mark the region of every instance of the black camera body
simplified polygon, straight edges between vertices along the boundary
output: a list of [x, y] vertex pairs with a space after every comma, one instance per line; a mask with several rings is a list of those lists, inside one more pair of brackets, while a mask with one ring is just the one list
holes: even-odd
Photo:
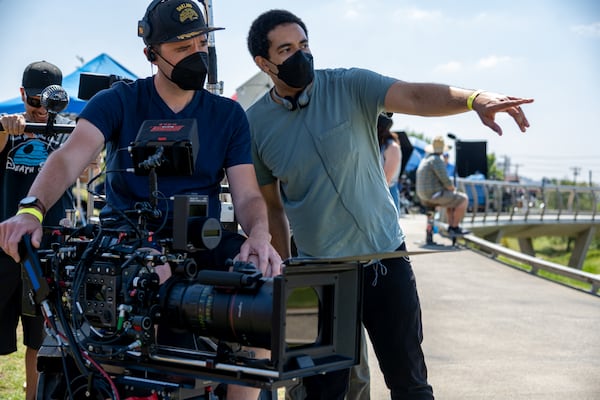
[[[358, 362], [360, 337], [361, 268], [359, 263], [322, 260], [287, 260], [283, 275], [265, 279], [251, 263], [231, 262], [231, 272], [203, 269], [192, 257], [200, 248], [175, 249], [171, 238], [160, 240], [161, 252], [147, 248], [148, 239], [135, 230], [115, 230], [89, 225], [79, 230], [62, 227], [50, 249], [31, 254], [26, 259], [39, 259], [40, 271], [49, 287], [41, 297], [32, 292], [29, 299], [36, 299], [46, 317], [49, 335], [38, 355], [38, 369], [40, 373], [38, 399], [73, 398], [118, 398], [152, 396], [156, 399], [216, 399], [213, 388], [223, 383], [249, 385], [272, 391], [297, 384], [304, 377], [350, 367]], [[162, 325], [189, 336], [199, 345], [193, 348], [161, 344], [155, 333]], [[270, 359], [258, 359], [242, 349], [241, 345], [271, 349]], [[168, 266], [172, 276], [160, 285], [157, 268]], [[192, 198], [185, 201], [190, 208], [202, 207], [202, 199]]]

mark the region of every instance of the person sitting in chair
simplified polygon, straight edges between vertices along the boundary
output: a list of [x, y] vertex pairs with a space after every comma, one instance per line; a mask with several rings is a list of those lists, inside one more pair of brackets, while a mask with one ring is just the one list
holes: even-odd
[[457, 191], [448, 175], [445, 163], [441, 156], [447, 149], [442, 136], [436, 136], [431, 144], [426, 147], [427, 156], [421, 160], [416, 173], [416, 192], [423, 205], [427, 207], [442, 207], [446, 208], [446, 212], [448, 225], [448, 233], [455, 235], [463, 235], [470, 232], [464, 230], [459, 226], [465, 214], [468, 203], [468, 197], [464, 193]]

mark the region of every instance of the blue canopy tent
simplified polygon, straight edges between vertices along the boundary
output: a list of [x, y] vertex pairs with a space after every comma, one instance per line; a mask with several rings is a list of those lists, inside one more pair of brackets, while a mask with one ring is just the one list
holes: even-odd
[[417, 169], [421, 160], [425, 155], [425, 148], [428, 143], [424, 141], [415, 137], [411, 136], [409, 139], [413, 147], [412, 152], [410, 156], [406, 165], [405, 170], [408, 173]]
[[[69, 104], [64, 113], [70, 113], [79, 114], [87, 102], [77, 97], [79, 89], [79, 81], [81, 73], [90, 73], [112, 75], [116, 75], [125, 78], [134, 80], [138, 77], [112, 58], [107, 53], [103, 53], [86, 63], [70, 74], [63, 77], [63, 87], [69, 95], [70, 99]], [[0, 103], [0, 114], [5, 113], [10, 114], [24, 111], [24, 106], [20, 97], [16, 97]]]

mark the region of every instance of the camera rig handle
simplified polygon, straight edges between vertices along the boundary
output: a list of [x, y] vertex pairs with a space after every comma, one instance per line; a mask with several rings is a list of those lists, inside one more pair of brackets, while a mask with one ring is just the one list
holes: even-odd
[[48, 297], [50, 290], [48, 283], [44, 277], [40, 262], [38, 255], [31, 242], [31, 236], [27, 234], [23, 236], [23, 237], [19, 245], [19, 251], [22, 267], [26, 273], [22, 274], [22, 275], [25, 280], [25, 286], [27, 289], [27, 297], [31, 303], [31, 305], [40, 305]]

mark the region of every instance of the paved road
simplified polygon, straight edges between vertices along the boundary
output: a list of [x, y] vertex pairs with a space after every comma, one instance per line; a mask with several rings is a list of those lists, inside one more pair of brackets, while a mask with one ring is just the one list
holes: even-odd
[[[458, 249], [451, 253], [417, 256], [412, 259], [422, 305], [424, 329], [424, 350], [429, 372], [429, 378], [437, 400], [564, 400], [600, 400], [600, 298], [524, 273], [466, 249]], [[425, 216], [401, 217], [401, 224], [407, 235], [408, 250], [420, 250], [424, 240]], [[389, 398], [374, 355], [371, 350], [369, 356], [372, 379], [371, 400], [385, 400]], [[436, 237], [437, 242], [450, 243]]]

